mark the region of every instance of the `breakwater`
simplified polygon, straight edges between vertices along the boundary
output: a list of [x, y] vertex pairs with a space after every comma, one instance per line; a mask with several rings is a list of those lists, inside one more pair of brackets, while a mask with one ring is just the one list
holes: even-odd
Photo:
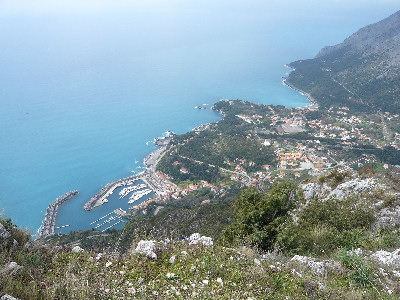
[[46, 211], [45, 217], [39, 230], [38, 236], [39, 238], [54, 235], [55, 231], [55, 229], [56, 219], [59, 207], [65, 202], [76, 196], [79, 192], [75, 190], [76, 191], [71, 191], [57, 198], [54, 202], [49, 205]]
[[152, 184], [148, 181], [152, 181], [155, 173], [156, 166], [165, 153], [170, 140], [169, 139], [167, 144], [157, 149], [152, 152], [144, 159], [144, 163], [146, 167], [146, 170], [139, 174], [132, 176], [116, 180], [111, 182], [106, 185], [88, 201], [85, 204], [83, 208], [88, 211], [92, 210], [94, 208], [102, 205], [109, 200], [106, 199], [110, 195], [119, 187], [126, 186], [133, 184], [136, 180], [143, 180], [152, 190], [158, 194], [160, 193], [160, 190], [158, 189]]
[[118, 187], [130, 185], [132, 184], [140, 178], [139, 174], [134, 176], [132, 176], [116, 180], [109, 183], [105, 186], [97, 193], [87, 202], [86, 202], [84, 206], [84, 210], [90, 211], [92, 209], [105, 203], [108, 196], [112, 194]]

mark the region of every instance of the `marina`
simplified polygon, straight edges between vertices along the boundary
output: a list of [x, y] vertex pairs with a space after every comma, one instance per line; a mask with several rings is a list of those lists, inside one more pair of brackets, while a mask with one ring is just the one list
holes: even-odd
[[120, 208], [118, 208], [102, 217], [90, 223], [92, 225], [96, 225], [92, 228], [99, 230], [103, 232], [107, 230], [112, 228], [122, 222], [124, 222], [123, 217], [124, 219], [127, 215], [126, 211], [125, 211]]
[[[91, 222], [89, 226], [102, 232], [112, 228], [121, 226], [128, 214], [120, 207], [115, 210], [116, 201], [125, 197], [131, 193], [129, 200], [126, 204], [133, 204], [133, 206], [123, 205], [124, 209], [135, 212], [141, 208], [146, 208], [149, 203], [153, 202], [164, 201], [170, 193], [177, 190], [177, 186], [171, 183], [167, 177], [161, 173], [156, 171], [156, 165], [163, 156], [167, 148], [168, 143], [150, 153], [144, 160], [145, 170], [139, 174], [116, 180], [107, 184], [86, 202], [84, 206], [84, 210], [89, 211], [110, 201], [114, 207], [112, 211], [104, 212], [104, 216], [98, 215], [97, 219]], [[62, 230], [71, 226], [68, 220], [64, 220], [65, 224], [59, 224], [56, 228], [56, 216], [60, 205], [67, 200], [78, 194], [78, 191], [72, 191], [63, 196], [58, 198], [47, 210], [45, 218], [39, 232], [39, 237], [54, 235], [56, 230]], [[154, 196], [150, 197], [145, 197], [154, 192]], [[118, 195], [112, 195], [117, 191]]]
[[120, 197], [120, 199], [126, 196], [131, 192], [142, 189], [146, 187], [146, 184], [138, 184], [140, 185], [128, 186], [127, 188], [123, 188], [119, 193]]
[[138, 175], [137, 176], [133, 176], [121, 179], [116, 180], [109, 183], [104, 187], [87, 202], [86, 202], [83, 209], [89, 211], [96, 207], [108, 202], [107, 197], [111, 195], [118, 187], [131, 185], [140, 178]]
[[135, 202], [142, 198], [142, 197], [151, 193], [153, 191], [150, 189], [146, 189], [141, 191], [136, 192], [131, 196], [129, 201], [127, 202], [130, 204]]
[[[88, 201], [84, 206], [84, 210], [89, 211], [97, 207], [102, 205], [108, 201], [107, 198], [118, 188], [124, 186], [129, 186], [133, 185], [136, 181], [141, 180], [145, 183], [146, 186], [138, 185], [137, 186], [142, 188], [134, 188], [134, 186], [125, 188], [119, 193], [121, 199], [129, 194], [128, 190], [135, 191], [144, 188], [148, 185], [150, 192], [146, 191], [146, 195], [154, 191], [157, 195], [164, 194], [164, 186], [161, 184], [156, 171], [155, 170], [156, 166], [159, 161], [163, 156], [170, 140], [168, 140], [163, 146], [157, 149], [152, 152], [144, 159], [144, 163], [146, 167], [145, 171], [139, 174], [132, 176], [116, 180], [109, 183], [105, 186]], [[130, 203], [133, 203], [145, 195], [143, 194], [142, 196]]]

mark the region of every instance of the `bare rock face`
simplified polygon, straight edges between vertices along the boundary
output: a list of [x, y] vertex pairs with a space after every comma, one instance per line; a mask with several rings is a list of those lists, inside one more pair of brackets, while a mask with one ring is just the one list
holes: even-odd
[[317, 196], [320, 197], [324, 197], [332, 191], [332, 189], [326, 184], [319, 184], [315, 182], [305, 184], [301, 185], [302, 190], [303, 189], [305, 200], [309, 200]]
[[4, 295], [0, 298], [0, 300], [17, 300], [19, 299], [12, 296], [7, 294], [6, 294]]
[[7, 240], [11, 237], [11, 233], [7, 231], [5, 227], [0, 223], [0, 247], [4, 245], [2, 244], [5, 244]]
[[83, 249], [79, 246], [76, 246], [72, 248], [72, 252], [82, 252], [85, 250]]
[[337, 186], [337, 188], [332, 191], [329, 195], [329, 197], [335, 196], [338, 199], [342, 199], [352, 194], [353, 193], [358, 195], [364, 193], [369, 193], [369, 194], [373, 192], [376, 186], [376, 184], [375, 180], [370, 178], [364, 179], [359, 179], [357, 178], [343, 183]]
[[378, 215], [377, 218], [376, 224], [374, 226], [376, 229], [383, 228], [390, 226], [395, 227], [400, 226], [400, 205], [398, 205], [394, 207], [386, 207], [380, 210]]
[[305, 199], [309, 200], [314, 197], [318, 197], [322, 199], [328, 199], [332, 197], [341, 200], [346, 197], [350, 196], [352, 193], [359, 195], [363, 193], [371, 194], [375, 190], [377, 183], [375, 180], [370, 178], [364, 179], [355, 178], [338, 185], [334, 190], [325, 183], [321, 184], [314, 182], [301, 185], [301, 187], [303, 190]]

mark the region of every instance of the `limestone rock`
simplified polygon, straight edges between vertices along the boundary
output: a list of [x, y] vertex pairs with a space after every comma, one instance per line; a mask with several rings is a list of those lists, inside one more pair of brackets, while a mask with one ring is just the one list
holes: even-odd
[[171, 264], [175, 264], [176, 260], [176, 256], [175, 255], [173, 256], [169, 259], [169, 263]]
[[11, 275], [15, 273], [23, 267], [21, 266], [20, 266], [15, 262], [10, 262], [4, 266], [0, 272], [0, 274], [4, 276], [5, 275]]
[[332, 191], [329, 195], [329, 197], [336, 197], [336, 198], [341, 200], [346, 197], [353, 193], [357, 194], [358, 195], [362, 193], [369, 193], [373, 192], [376, 186], [376, 184], [375, 180], [371, 178], [363, 179], [356, 178], [356, 179], [351, 180], [343, 183], [337, 186], [337, 188]]
[[211, 237], [200, 236], [200, 234], [198, 233], [193, 233], [189, 238], [189, 244], [192, 245], [196, 245], [201, 244], [205, 246], [213, 246], [213, 241]]
[[318, 197], [322, 199], [328, 199], [332, 197], [341, 200], [346, 197], [350, 196], [353, 192], [358, 195], [362, 193], [366, 193], [371, 194], [377, 186], [377, 182], [371, 178], [363, 179], [355, 178], [338, 185], [334, 190], [325, 183], [321, 184], [314, 182], [309, 183], [301, 185], [301, 187], [303, 190], [305, 199], [309, 200], [314, 197]]
[[6, 294], [4, 295], [0, 298], [0, 300], [19, 300], [19, 299], [7, 294]]
[[156, 246], [155, 241], [149, 241], [141, 240], [138, 244], [135, 250], [138, 253], [143, 254], [148, 257], [154, 259], [158, 258], [157, 257], [156, 252], [155, 254]]
[[392, 252], [384, 251], [378, 251], [372, 254], [370, 257], [379, 263], [386, 266], [392, 267], [398, 269], [400, 268], [400, 248]]
[[72, 252], [76, 252], [75, 253], [79, 252], [83, 252], [85, 250], [79, 246], [76, 246], [72, 248]]
[[5, 227], [0, 222], [0, 246], [1, 246], [11, 237], [11, 233], [7, 231]]
[[310, 268], [312, 272], [316, 275], [324, 276], [326, 275], [328, 270], [330, 269], [334, 269], [335, 270], [340, 268], [334, 264], [336, 263], [329, 261], [325, 260], [327, 261], [318, 262], [315, 258], [311, 257], [296, 255], [290, 260], [292, 261], [296, 261]]

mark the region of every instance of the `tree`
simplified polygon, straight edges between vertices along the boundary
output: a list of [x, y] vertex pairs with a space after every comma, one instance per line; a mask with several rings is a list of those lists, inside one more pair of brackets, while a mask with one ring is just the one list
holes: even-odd
[[257, 247], [262, 250], [267, 250], [273, 247], [279, 229], [286, 219], [290, 210], [293, 209], [296, 202], [299, 198], [300, 194], [293, 182], [283, 182], [285, 183], [275, 184], [263, 197], [253, 186], [243, 191], [239, 199], [234, 202], [234, 214], [236, 219], [225, 231], [226, 240], [231, 243], [236, 243], [243, 242]]

